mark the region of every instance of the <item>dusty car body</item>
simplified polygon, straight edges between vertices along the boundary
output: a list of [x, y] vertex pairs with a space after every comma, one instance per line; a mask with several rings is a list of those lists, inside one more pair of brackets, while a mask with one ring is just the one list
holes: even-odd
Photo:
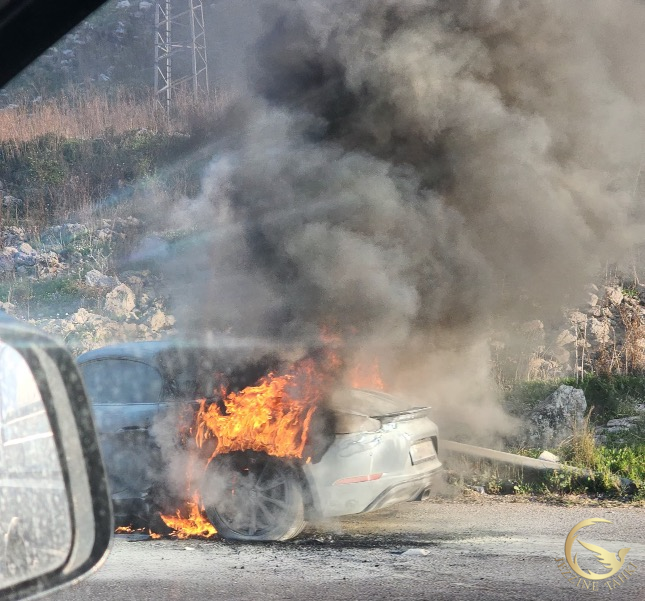
[[[283, 540], [298, 534], [306, 519], [331, 517], [370, 511], [400, 502], [420, 499], [427, 496], [441, 467], [438, 457], [438, 428], [429, 417], [429, 408], [400, 409], [401, 403], [383, 392], [348, 388], [335, 394], [326, 409], [328, 417], [317, 438], [311, 461], [283, 460], [258, 453], [235, 453], [228, 457], [218, 456], [200, 487], [207, 515], [224, 537], [251, 540]], [[253, 384], [265, 368], [261, 358], [242, 376], [233, 371], [242, 351], [236, 348], [179, 348], [173, 341], [120, 344], [88, 352], [78, 357], [78, 364], [94, 409], [97, 427], [111, 484], [116, 516], [123, 521], [131, 520], [133, 514], [145, 517], [150, 510], [150, 491], [165, 479], [165, 468], [152, 433], [153, 425], [181, 406], [189, 406], [213, 389], [210, 373], [225, 372], [232, 378], [250, 379], [242, 385]], [[281, 527], [272, 527], [275, 521], [283, 522]]]

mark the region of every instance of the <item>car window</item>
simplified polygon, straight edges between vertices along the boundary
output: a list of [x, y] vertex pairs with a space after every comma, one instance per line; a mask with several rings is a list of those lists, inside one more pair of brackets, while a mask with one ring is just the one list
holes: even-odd
[[85, 363], [80, 366], [83, 379], [92, 404], [151, 404], [158, 403], [162, 389], [162, 379], [160, 373], [153, 367], [145, 363], [137, 361], [116, 359], [105, 359]]

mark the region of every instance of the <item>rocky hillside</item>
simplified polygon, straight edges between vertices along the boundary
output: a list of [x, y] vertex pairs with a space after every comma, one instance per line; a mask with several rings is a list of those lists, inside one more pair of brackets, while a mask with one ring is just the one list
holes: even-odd
[[[39, 231], [10, 226], [0, 227], [0, 307], [7, 312], [31, 321], [64, 339], [74, 351], [80, 352], [112, 340], [151, 339], [173, 330], [174, 319], [168, 312], [168, 298], [164, 296], [162, 277], [148, 269], [120, 270], [118, 257], [138, 244], [144, 235], [144, 226], [139, 219], [131, 216], [96, 220], [91, 224], [73, 223], [51, 226]], [[560, 323], [547, 325], [536, 319], [516, 326], [520, 335], [491, 335], [493, 352], [507, 374], [514, 374], [516, 380], [551, 380], [564, 377], [583, 377], [589, 374], [629, 374], [645, 372], [645, 286], [632, 283], [625, 285], [615, 278], [602, 286], [589, 285], [587, 305], [564, 312]], [[15, 200], [11, 195], [3, 194], [4, 205]]]
[[590, 284], [587, 289], [587, 302], [581, 306], [564, 309], [560, 318], [547, 323], [540, 320], [534, 320], [518, 324], [508, 332], [494, 334], [490, 340], [495, 360], [506, 381], [549, 380], [571, 376], [581, 379], [590, 374], [609, 375], [639, 374], [645, 372], [645, 286], [615, 276], [598, 285]]
[[91, 226], [72, 222], [51, 227], [36, 235], [14, 225], [0, 229], [0, 278], [0, 309], [25, 320], [62, 339], [75, 354], [113, 342], [131, 340], [151, 340], [172, 332], [175, 321], [173, 316], [167, 313], [167, 299], [160, 291], [160, 279], [148, 270], [128, 270], [117, 273], [111, 265], [111, 255], [121, 246], [128, 243], [140, 232], [141, 224], [136, 218], [102, 220]]

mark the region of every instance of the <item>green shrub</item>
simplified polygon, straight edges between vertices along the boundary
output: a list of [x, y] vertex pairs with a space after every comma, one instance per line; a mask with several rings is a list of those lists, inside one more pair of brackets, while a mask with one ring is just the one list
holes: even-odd
[[640, 490], [645, 486], [645, 444], [632, 446], [624, 446], [620, 448], [614, 448], [601, 446], [596, 449], [596, 467], [597, 471], [601, 472], [605, 471], [623, 477], [628, 478], [634, 482]]
[[525, 416], [527, 412], [531, 411], [537, 404], [546, 398], [560, 386], [562, 382], [558, 380], [548, 381], [533, 380], [533, 381], [518, 382], [511, 390], [506, 393], [504, 402], [507, 409], [511, 414], [518, 416]]
[[[122, 133], [107, 132], [99, 139], [75, 139], [49, 134], [25, 141], [0, 141], [0, 180], [5, 182], [9, 191], [24, 201], [18, 216], [22, 224], [29, 222], [42, 227], [82, 209], [93, 208], [103, 201], [118, 195], [120, 200], [132, 193], [131, 185], [157, 173], [162, 167], [173, 162], [177, 156], [186, 156], [196, 144], [189, 136], [144, 130], [135, 130]], [[192, 192], [198, 190], [200, 179], [192, 169], [185, 175], [193, 180], [190, 187]], [[176, 188], [175, 182], [168, 182], [171, 190]], [[183, 183], [181, 193], [187, 188]]]
[[547, 397], [561, 385], [569, 385], [583, 390], [589, 408], [594, 407], [592, 422], [598, 424], [604, 424], [610, 419], [632, 415], [636, 404], [645, 402], [645, 377], [632, 375], [595, 375], [591, 374], [577, 383], [574, 377], [548, 381], [530, 381], [517, 383], [505, 396], [505, 405], [511, 414], [519, 416], [524, 416], [540, 402]]
[[[591, 375], [583, 379], [577, 386], [584, 391], [588, 406], [594, 406], [594, 423], [605, 423], [610, 419], [633, 415], [635, 405], [641, 402], [645, 402], [645, 377], [632, 375]], [[574, 379], [569, 379], [565, 382], [576, 387]]]

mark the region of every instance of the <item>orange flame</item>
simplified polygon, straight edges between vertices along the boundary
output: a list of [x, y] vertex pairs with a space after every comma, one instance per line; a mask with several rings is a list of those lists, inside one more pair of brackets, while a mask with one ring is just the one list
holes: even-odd
[[[303, 459], [310, 463], [311, 457], [305, 455], [312, 418], [317, 408], [344, 367], [343, 359], [337, 349], [340, 338], [326, 330], [320, 334], [327, 347], [314, 358], [310, 357], [297, 362], [282, 374], [270, 373], [259, 380], [257, 384], [227, 394], [225, 386], [221, 391], [221, 403], [206, 404], [206, 400], [202, 400], [190, 436], [194, 435], [197, 446], [202, 449], [209, 439], [215, 444], [210, 459], [219, 454], [247, 450], [266, 453], [278, 457]], [[187, 502], [185, 512], [177, 511], [176, 516], [161, 515], [162, 519], [178, 538], [199, 537], [209, 538], [217, 532], [208, 521], [200, 508], [198, 495], [194, 494], [192, 502]], [[378, 359], [368, 362], [363, 362], [346, 374], [352, 386], [382, 390], [384, 386], [380, 373]]]
[[147, 534], [153, 539], [157, 539], [162, 538], [160, 534], [153, 532], [149, 529], [143, 528], [139, 528], [135, 529], [130, 525], [126, 526], [120, 526], [115, 529], [114, 534], [134, 534], [132, 533], [140, 534]]
[[222, 395], [225, 412], [216, 403], [208, 406], [202, 401], [197, 417], [196, 443], [201, 448], [207, 439], [212, 438], [216, 441], [216, 448], [212, 455], [235, 451], [253, 450], [279, 457], [302, 458], [306, 444], [312, 417], [325, 390], [324, 377], [310, 358], [297, 363], [284, 375], [269, 374], [261, 379], [257, 385], [247, 387], [238, 392], [232, 392], [226, 396]]
[[359, 363], [354, 366], [349, 373], [349, 382], [353, 388], [362, 388], [383, 391], [385, 387], [381, 374], [378, 358], [374, 358], [371, 362]]
[[188, 517], [183, 517], [181, 510], [178, 510], [174, 516], [166, 515], [161, 514], [161, 518], [168, 527], [173, 529], [173, 535], [180, 539], [186, 539], [191, 537], [210, 538], [216, 535], [217, 531], [214, 526], [210, 523], [203, 513], [203, 509], [200, 507], [198, 495], [195, 494], [192, 501], [186, 502], [186, 508], [188, 512]]

